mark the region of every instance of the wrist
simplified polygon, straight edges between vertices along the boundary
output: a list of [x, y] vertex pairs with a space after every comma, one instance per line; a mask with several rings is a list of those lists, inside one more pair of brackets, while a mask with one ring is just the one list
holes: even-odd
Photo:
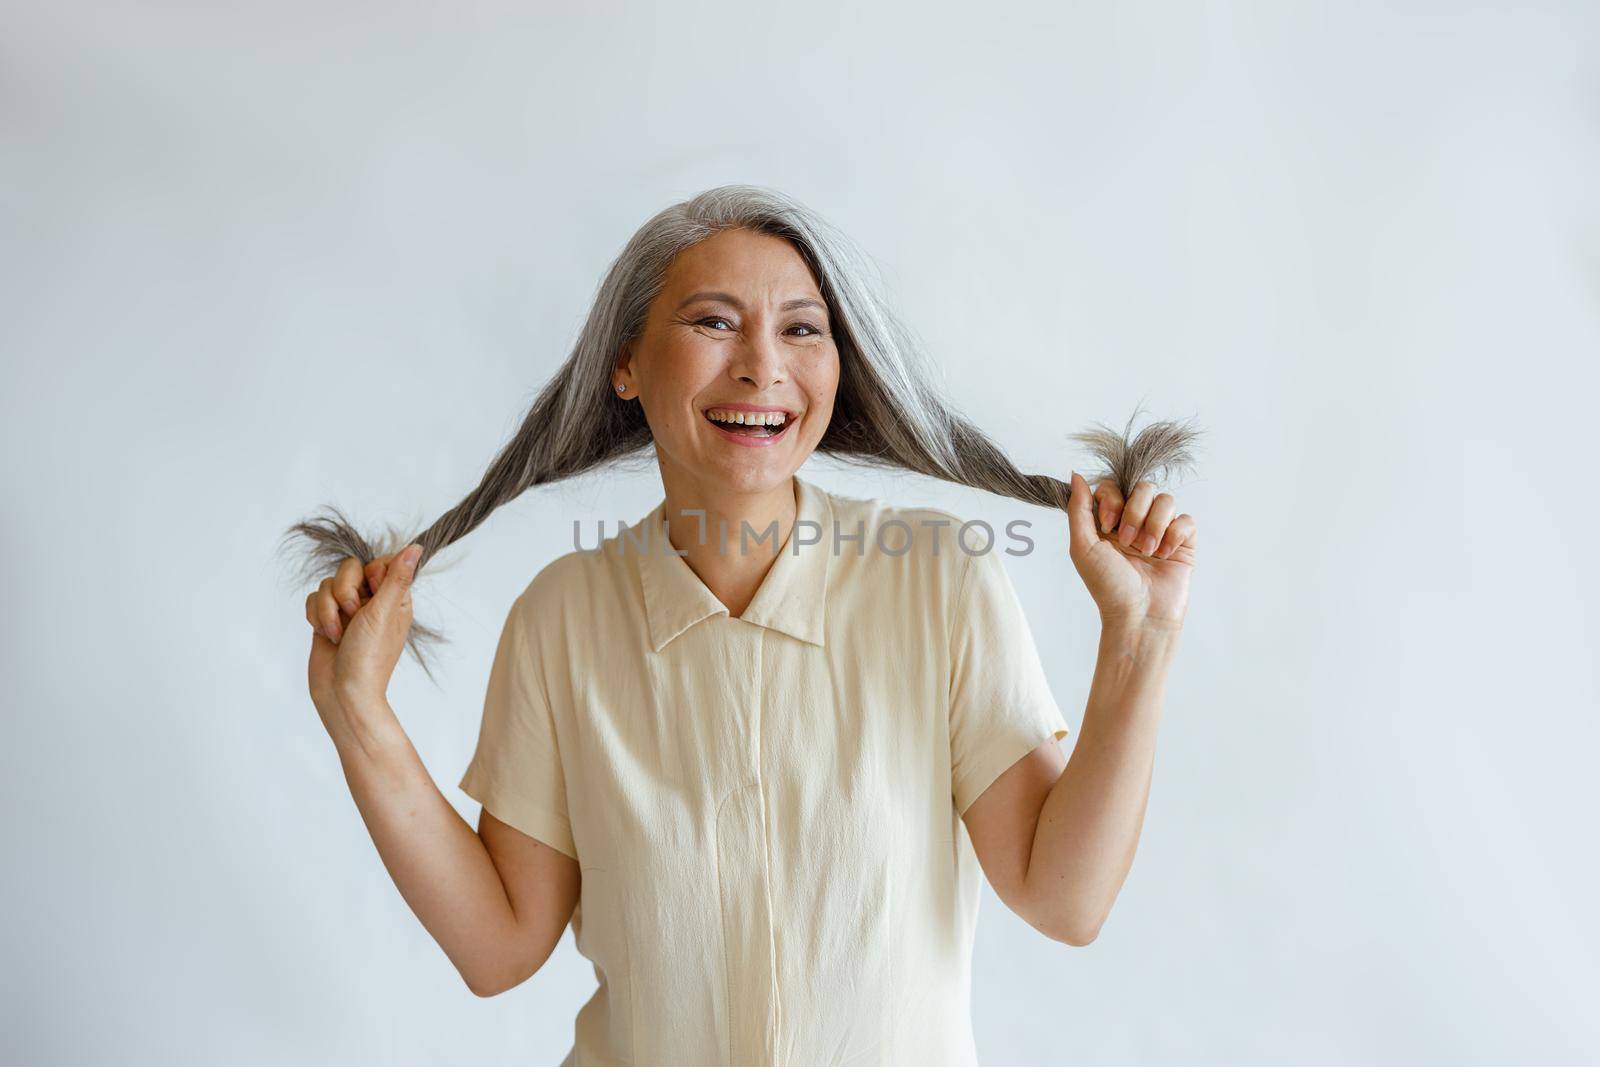
[[1102, 628], [1100, 642], [1102, 650], [1114, 650], [1120, 658], [1141, 661], [1164, 660], [1171, 656], [1182, 630], [1182, 622], [1142, 617], [1102, 616]]
[[409, 743], [396, 715], [384, 695], [377, 695], [349, 693], [340, 697], [339, 729], [333, 731], [333, 739], [342, 759], [358, 756], [368, 757], [392, 750], [396, 745]]
[[352, 680], [334, 681], [333, 690], [337, 700], [346, 714], [352, 717], [369, 717], [382, 718], [393, 713], [388, 706], [386, 688]]
[[1175, 635], [1182, 630], [1183, 618], [1174, 619], [1160, 618], [1143, 614], [1117, 614], [1101, 612], [1102, 632], [1122, 635], [1163, 634]]

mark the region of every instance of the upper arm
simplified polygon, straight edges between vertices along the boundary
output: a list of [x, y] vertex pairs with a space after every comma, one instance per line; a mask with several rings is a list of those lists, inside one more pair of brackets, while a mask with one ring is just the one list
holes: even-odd
[[532, 605], [523, 596], [513, 604], [502, 629], [490, 673], [476, 749], [458, 785], [483, 806], [478, 831], [503, 882], [516, 920], [518, 943], [506, 952], [504, 971], [493, 986], [507, 989], [531, 976], [549, 956], [574, 911], [580, 886], [580, 866], [568, 810], [557, 710], [547, 689], [540, 647], [531, 638], [527, 616]]
[[970, 805], [963, 818], [984, 874], [998, 897], [1008, 908], [1048, 934], [1034, 917], [1035, 911], [1025, 889], [1034, 839], [1045, 800], [1066, 767], [1066, 758], [1053, 735], [1008, 768]]
[[485, 807], [480, 814], [478, 832], [501, 879], [516, 920], [516, 943], [508, 948], [508, 958], [516, 964], [498, 985], [505, 990], [521, 983], [541, 968], [561, 939], [578, 901], [582, 882], [578, 861], [493, 816]]
[[955, 600], [950, 639], [951, 679], [949, 701], [952, 789], [956, 809], [965, 822], [984, 873], [1002, 901], [1037, 927], [1041, 926], [1024, 892], [1034, 836], [1045, 798], [1067, 763], [1058, 742], [1070, 732], [1050, 689], [1033, 636], [1002, 561], [991, 552], [969, 556]]
[[968, 556], [955, 598], [950, 627], [948, 718], [952, 796], [958, 813], [964, 817], [980, 796], [1019, 761], [1046, 745], [1060, 757], [1055, 743], [1070, 732], [1051, 691], [1032, 633], [1003, 563], [992, 552]]
[[949, 640], [948, 724], [952, 797], [961, 815], [1008, 769], [1044, 742], [1062, 739], [1070, 732], [1054, 698], [1023, 609], [1002, 561], [992, 551], [968, 556], [953, 603]]

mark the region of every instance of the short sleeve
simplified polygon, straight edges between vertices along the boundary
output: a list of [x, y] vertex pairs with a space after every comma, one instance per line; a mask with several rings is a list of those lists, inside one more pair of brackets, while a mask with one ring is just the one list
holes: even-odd
[[520, 598], [513, 605], [504, 624], [489, 677], [476, 750], [458, 786], [500, 820], [573, 858], [578, 859], [567, 810], [565, 776], [561, 763], [553, 715], [539, 663], [527, 639], [523, 617], [524, 603]]
[[1050, 689], [1029, 625], [1001, 558], [992, 551], [968, 556], [956, 598], [951, 628], [949, 728], [951, 749], [952, 793], [960, 815], [1003, 773], [1045, 740], [1063, 738], [1070, 731]]

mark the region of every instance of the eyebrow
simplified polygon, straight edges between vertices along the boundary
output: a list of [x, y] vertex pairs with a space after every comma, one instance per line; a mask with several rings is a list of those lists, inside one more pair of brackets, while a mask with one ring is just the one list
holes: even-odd
[[[744, 305], [740, 300], [731, 294], [719, 291], [702, 291], [690, 295], [678, 304], [678, 310], [698, 301], [717, 301], [725, 303], [744, 311]], [[826, 312], [826, 305], [817, 299], [805, 297], [787, 301], [779, 306], [779, 311], [787, 311], [803, 307], [814, 307]]]

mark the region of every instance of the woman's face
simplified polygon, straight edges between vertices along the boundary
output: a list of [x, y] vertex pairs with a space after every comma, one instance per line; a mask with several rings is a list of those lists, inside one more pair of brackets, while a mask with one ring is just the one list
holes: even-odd
[[[681, 252], [669, 267], [663, 288], [651, 304], [643, 333], [624, 350], [613, 379], [643, 406], [668, 487], [687, 482], [701, 491], [763, 492], [787, 483], [820, 442], [831, 418], [839, 377], [839, 359], [829, 313], [806, 262], [787, 240], [742, 229], [721, 232]], [[772, 411], [784, 415], [779, 425], [759, 425], [776, 419]]]

